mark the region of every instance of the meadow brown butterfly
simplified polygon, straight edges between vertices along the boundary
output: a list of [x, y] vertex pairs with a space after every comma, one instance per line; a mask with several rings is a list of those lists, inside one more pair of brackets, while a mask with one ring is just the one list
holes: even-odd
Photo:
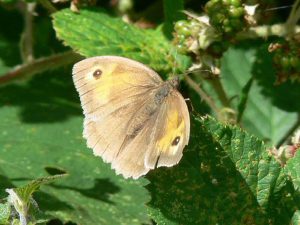
[[188, 144], [190, 131], [190, 121], [188, 109], [184, 99], [181, 94], [177, 91], [178, 79], [163, 81], [157, 73], [143, 64], [127, 58], [115, 56], [98, 56], [83, 60], [75, 64], [73, 68], [73, 80], [80, 97], [82, 107], [85, 115], [83, 136], [86, 138], [88, 147], [92, 148], [95, 155], [101, 156], [104, 161], [110, 163], [113, 169], [115, 169], [117, 174], [121, 174], [126, 178], [132, 177], [136, 179], [145, 174], [150, 170], [158, 167], [165, 166], [169, 167], [178, 163], [182, 156], [183, 147]]

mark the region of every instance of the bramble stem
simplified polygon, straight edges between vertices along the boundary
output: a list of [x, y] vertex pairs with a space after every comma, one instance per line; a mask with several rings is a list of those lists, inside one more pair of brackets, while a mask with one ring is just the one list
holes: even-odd
[[23, 2], [21, 6], [21, 9], [24, 15], [24, 30], [22, 34], [20, 43], [21, 47], [21, 56], [24, 63], [28, 63], [30, 62], [34, 59], [33, 40], [33, 17], [36, 5], [36, 3], [29, 3]]
[[217, 116], [219, 114], [219, 110], [212, 99], [208, 96], [196, 82], [188, 76], [185, 76], [185, 79], [186, 81], [192, 89], [194, 89], [199, 95], [207, 104], [213, 111]]
[[276, 147], [278, 148], [285, 143], [290, 136], [293, 135], [296, 130], [300, 127], [300, 113], [298, 113], [298, 118], [296, 122], [295, 123], [285, 135], [278, 143]]
[[[289, 30], [287, 24], [275, 24], [273, 25], [265, 25], [261, 26], [251, 27], [249, 29], [238, 33], [236, 37], [237, 40], [253, 39], [258, 38], [263, 38], [265, 39], [269, 37], [270, 36], [274, 36], [285, 37], [289, 34]], [[294, 26], [293, 31], [291, 32], [296, 33], [300, 32], [300, 26]]]
[[296, 0], [290, 13], [289, 17], [286, 22], [287, 29], [288, 35], [292, 35], [298, 32], [295, 32], [295, 27], [300, 18], [300, 0]]
[[17, 66], [6, 74], [0, 75], [0, 85], [22, 77], [24, 77], [28, 75], [33, 75], [37, 73], [40, 73], [47, 70], [63, 66], [68, 64], [73, 63], [81, 59], [82, 59], [82, 57], [76, 53], [72, 51], [62, 53], [58, 54], [33, 60], [33, 61]]
[[224, 89], [221, 83], [219, 78], [218, 77], [216, 78], [209, 79], [206, 81], [210, 82], [210, 83], [213, 87], [218, 96], [218, 97], [220, 100], [223, 106], [227, 108], [231, 108], [230, 103], [230, 102]]
[[50, 14], [55, 13], [57, 10], [49, 0], [38, 0], [38, 3], [42, 5], [48, 12]]

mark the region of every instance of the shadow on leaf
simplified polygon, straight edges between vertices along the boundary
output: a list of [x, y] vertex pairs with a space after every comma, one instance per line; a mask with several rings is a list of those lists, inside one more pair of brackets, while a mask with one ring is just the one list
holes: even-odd
[[62, 70], [58, 70], [37, 75], [30, 80], [24, 83], [12, 84], [0, 87], [0, 105], [13, 106], [20, 106], [20, 116], [23, 122], [30, 123], [40, 123], [61, 121], [65, 120], [74, 115], [81, 115], [82, 111], [79, 102], [79, 98], [75, 90], [72, 80], [71, 73], [71, 69], [69, 68]]
[[89, 198], [91, 198], [106, 202], [107, 203], [113, 204], [115, 203], [110, 200], [110, 195], [114, 194], [120, 191], [120, 188], [117, 186], [107, 178], [103, 179], [95, 179], [94, 184], [94, 186], [88, 189], [79, 188], [75, 187], [61, 185], [51, 184], [49, 185], [51, 186], [58, 189], [68, 189], [74, 191], [76, 191]]
[[74, 208], [70, 205], [63, 201], [45, 192], [39, 190], [39, 191], [33, 194], [33, 198], [35, 199], [39, 206], [42, 211], [61, 211], [70, 210], [74, 210]]
[[[8, 177], [4, 176], [5, 175], [0, 174], [0, 199], [4, 198], [8, 196], [8, 194], [5, 190], [5, 189], [10, 188], [14, 188], [15, 186]], [[1, 169], [0, 172], [1, 174]]]
[[262, 94], [268, 98], [271, 98], [274, 105], [286, 111], [293, 112], [300, 112], [300, 82], [291, 83], [291, 81], [288, 81], [279, 85], [275, 85], [276, 77], [276, 71], [274, 68], [272, 61], [272, 55], [268, 51], [268, 45], [262, 45], [258, 50], [256, 56], [256, 60], [252, 70], [254, 76], [258, 83], [262, 88]]
[[[74, 209], [71, 206], [55, 197], [44, 192], [39, 190], [33, 194], [33, 198], [35, 199], [42, 211], [44, 210], [42, 209], [49, 211], [66, 210], [70, 210]], [[17, 187], [11, 182], [11, 180], [18, 181], [23, 181], [27, 180], [29, 181], [33, 179], [25, 178], [21, 178], [11, 179], [5, 176], [0, 174], [0, 199], [4, 198], [8, 196], [8, 193], [5, 192], [5, 189], [9, 188], [13, 188]]]

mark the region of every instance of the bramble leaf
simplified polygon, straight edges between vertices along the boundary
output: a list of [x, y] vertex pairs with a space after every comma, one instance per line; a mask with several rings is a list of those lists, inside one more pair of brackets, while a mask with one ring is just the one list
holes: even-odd
[[102, 55], [116, 55], [123, 56], [137, 60], [149, 66], [155, 70], [170, 73], [175, 64], [175, 59], [179, 70], [184, 71], [187, 67], [189, 63], [189, 58], [178, 54], [173, 55], [172, 46], [163, 33], [161, 29], [154, 30], [150, 29], [140, 29], [124, 22], [120, 19], [111, 17], [104, 10], [97, 10], [81, 9], [79, 15], [69, 10], [62, 10], [54, 14], [53, 19], [53, 24], [57, 34], [58, 38], [63, 40], [66, 45], [68, 45], [81, 54], [87, 57]]
[[149, 205], [149, 215], [159, 224], [201, 224], [203, 223], [214, 224], [221, 222], [225, 224], [264, 224], [273, 219], [273, 215], [267, 213], [269, 205], [269, 201], [272, 197], [276, 185], [278, 185], [278, 180], [281, 169], [279, 164], [272, 158], [268, 154], [263, 142], [238, 128], [221, 124], [209, 117], [202, 119], [196, 118], [192, 120], [193, 128], [191, 132], [192, 137], [189, 145], [184, 152], [184, 156], [181, 162], [173, 168], [163, 169], [159, 169], [153, 172], [148, 176], [150, 183], [147, 187], [152, 195], [152, 199]]

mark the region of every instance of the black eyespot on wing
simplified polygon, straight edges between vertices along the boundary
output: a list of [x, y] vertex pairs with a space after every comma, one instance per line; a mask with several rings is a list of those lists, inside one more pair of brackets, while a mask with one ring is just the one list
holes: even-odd
[[99, 69], [98, 69], [94, 71], [93, 76], [95, 79], [99, 79], [101, 77], [102, 73], [103, 72]]
[[180, 141], [180, 137], [178, 136], [176, 137], [175, 138], [172, 142], [172, 146], [176, 146]]

